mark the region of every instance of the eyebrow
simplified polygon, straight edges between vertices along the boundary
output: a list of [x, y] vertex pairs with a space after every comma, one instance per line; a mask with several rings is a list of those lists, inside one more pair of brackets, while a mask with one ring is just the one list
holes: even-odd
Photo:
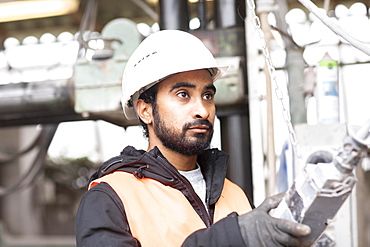
[[171, 92], [176, 89], [183, 87], [191, 88], [195, 88], [196, 86], [194, 84], [187, 82], [179, 82], [172, 86], [171, 90], [170, 88], [170, 92]]
[[213, 90], [215, 94], [216, 92], [216, 86], [215, 88], [214, 84], [209, 84], [211, 85], [208, 85], [204, 88], [208, 90]]
[[[197, 85], [187, 82], [179, 82], [172, 86], [171, 90], [170, 88], [170, 92], [171, 92], [176, 89], [183, 87], [191, 88], [195, 88], [196, 86]], [[208, 85], [203, 88], [207, 90], [211, 90], [215, 92], [216, 92], [216, 87], [212, 84]]]

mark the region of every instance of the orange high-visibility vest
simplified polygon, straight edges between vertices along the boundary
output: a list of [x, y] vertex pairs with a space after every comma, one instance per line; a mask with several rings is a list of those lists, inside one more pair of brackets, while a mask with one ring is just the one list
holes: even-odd
[[[167, 246], [171, 247], [180, 246], [190, 234], [202, 228], [206, 228], [205, 224], [182, 193], [178, 190], [163, 184], [153, 179], [147, 178], [137, 179], [133, 174], [121, 171], [117, 171], [95, 180], [90, 184], [90, 188], [101, 182], [106, 182], [111, 186], [120, 198], [124, 206], [126, 215], [133, 237], [139, 240], [142, 246]], [[244, 192], [238, 186], [226, 179], [219, 200], [215, 203], [214, 223], [225, 217], [231, 213], [236, 211], [239, 215], [251, 211], [251, 206]]]

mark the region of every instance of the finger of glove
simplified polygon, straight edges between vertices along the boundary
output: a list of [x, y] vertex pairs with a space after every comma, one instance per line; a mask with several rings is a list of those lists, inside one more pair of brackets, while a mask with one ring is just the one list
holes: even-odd
[[279, 245], [285, 246], [289, 246], [291, 247], [296, 246], [300, 246], [301, 244], [301, 242], [299, 238], [297, 237], [295, 237], [287, 233], [281, 232], [278, 233], [280, 234], [274, 234], [274, 241], [279, 244], [274, 244], [277, 246], [281, 246]]
[[302, 224], [284, 220], [280, 219], [276, 219], [276, 223], [275, 224], [280, 231], [281, 229], [281, 231], [289, 234], [296, 237], [301, 237], [309, 235], [311, 231], [310, 227], [307, 225]]
[[266, 198], [263, 202], [258, 208], [266, 212], [268, 212], [272, 209], [276, 208], [279, 204], [283, 197], [284, 197], [285, 193], [280, 193], [273, 196], [269, 197]]

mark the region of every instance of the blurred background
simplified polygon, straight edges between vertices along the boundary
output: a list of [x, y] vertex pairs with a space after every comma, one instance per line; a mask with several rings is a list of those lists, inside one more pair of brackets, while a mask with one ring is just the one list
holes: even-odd
[[[213, 53], [219, 63], [231, 66], [225, 76], [216, 82], [217, 92], [216, 98], [217, 118], [212, 146], [230, 153], [228, 177], [242, 187], [257, 207], [268, 196], [288, 189], [310, 155], [319, 149], [335, 154], [343, 144], [344, 137], [348, 135], [348, 126], [364, 124], [370, 117], [370, 86], [368, 76], [370, 56], [337, 35], [299, 2], [294, 0], [257, 0], [254, 9], [249, 7], [248, 1], [240, 0], [21, 0], [0, 0], [0, 246], [75, 246], [74, 233], [75, 213], [89, 177], [104, 161], [118, 154], [127, 144], [145, 150], [147, 143], [137, 121], [128, 121], [123, 115], [120, 104], [122, 71], [131, 53], [146, 36], [163, 29], [178, 29], [188, 31], [199, 37]], [[367, 156], [356, 169], [357, 185], [322, 238], [319, 246], [370, 246], [370, 212], [367, 206], [370, 202], [370, 163]], [[320, 11], [349, 35], [368, 47], [370, 43], [369, 1], [320, 0], [315, 2]], [[266, 48], [270, 54], [275, 77], [271, 79], [265, 62]], [[302, 157], [297, 160], [296, 145], [289, 140], [292, 133], [289, 123], [293, 126]], [[253, 12], [259, 17], [261, 29], [256, 28]]]

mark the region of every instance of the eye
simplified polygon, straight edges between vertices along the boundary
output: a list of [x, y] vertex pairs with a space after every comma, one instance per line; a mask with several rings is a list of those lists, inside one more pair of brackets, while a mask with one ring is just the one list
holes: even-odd
[[208, 100], [212, 100], [214, 97], [214, 93], [208, 92], [209, 93], [205, 93], [203, 96], [203, 99]]
[[189, 98], [189, 94], [188, 93], [184, 91], [181, 91], [177, 93], [177, 97], [178, 96], [181, 98]]

